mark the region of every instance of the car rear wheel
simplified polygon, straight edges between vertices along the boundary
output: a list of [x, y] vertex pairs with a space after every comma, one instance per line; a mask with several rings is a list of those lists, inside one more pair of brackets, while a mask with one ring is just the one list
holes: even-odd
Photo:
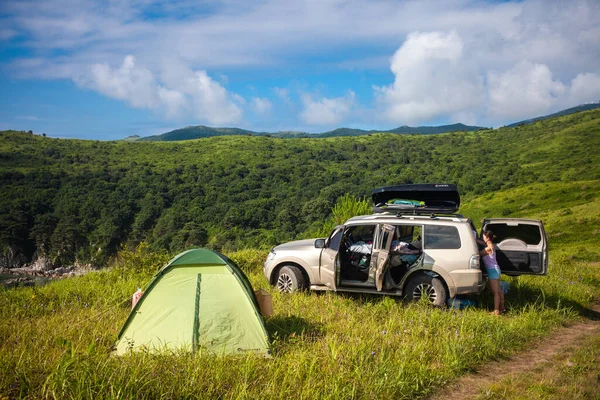
[[305, 278], [301, 270], [297, 267], [292, 265], [288, 265], [281, 268], [278, 273], [278, 278], [276, 284], [279, 291], [283, 293], [291, 293], [305, 288]]
[[442, 306], [446, 304], [447, 292], [443, 282], [439, 278], [426, 275], [420, 275], [409, 280], [405, 288], [405, 292], [406, 298], [412, 301], [418, 301], [424, 298], [432, 304], [436, 306]]

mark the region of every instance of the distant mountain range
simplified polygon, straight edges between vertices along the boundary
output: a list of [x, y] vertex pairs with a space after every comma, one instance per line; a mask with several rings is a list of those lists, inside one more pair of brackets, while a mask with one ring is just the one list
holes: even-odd
[[394, 129], [381, 131], [382, 130], [371, 130], [367, 131], [358, 129], [344, 128], [339, 128], [332, 131], [311, 135], [312, 137], [316, 136], [321, 137], [356, 136], [367, 135], [367, 134], [380, 133], [411, 134], [435, 134], [451, 132], [458, 132], [482, 130], [488, 128], [476, 126], [470, 126], [459, 123], [439, 126], [424, 126], [416, 127], [402, 126]]
[[[350, 136], [359, 136], [377, 133], [412, 134], [437, 134], [451, 132], [460, 132], [481, 130], [489, 128], [477, 126], [470, 126], [459, 123], [439, 126], [424, 126], [416, 127], [402, 126], [394, 129], [386, 130], [367, 130], [347, 128], [339, 128], [334, 130], [321, 133], [310, 133], [299, 131], [258, 132], [236, 128], [216, 128], [205, 126], [190, 126], [170, 131], [162, 134], [144, 137], [137, 135], [127, 137], [123, 140], [130, 141], [180, 141], [219, 136], [264, 136], [282, 138], [320, 138]], [[600, 108], [600, 102], [576, 106], [556, 113], [525, 120], [514, 123], [506, 126], [512, 127], [529, 124], [549, 118], [567, 115], [582, 111]]]
[[459, 131], [474, 131], [488, 128], [476, 126], [470, 126], [460, 123], [455, 124], [438, 126], [427, 126], [415, 127], [403, 126], [389, 130], [366, 130], [347, 128], [340, 128], [326, 132], [313, 134], [299, 131], [258, 132], [236, 128], [216, 128], [204, 126], [190, 126], [178, 129], [158, 135], [143, 137], [136, 135], [128, 137], [123, 140], [132, 141], [178, 141], [219, 136], [229, 136], [233, 135], [244, 136], [265, 136], [283, 138], [319, 138], [349, 136], [359, 136], [377, 133], [416, 134], [435, 134]]
[[538, 121], [543, 120], [550, 118], [556, 117], [563, 116], [579, 112], [584, 111], [600, 108], [600, 102], [592, 103], [584, 104], [547, 115], [521, 121], [508, 125], [506, 127], [513, 127], [530, 124]]

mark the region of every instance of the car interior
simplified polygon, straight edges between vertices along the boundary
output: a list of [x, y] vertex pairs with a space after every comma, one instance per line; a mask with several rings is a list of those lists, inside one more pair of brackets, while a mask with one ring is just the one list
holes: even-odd
[[395, 285], [399, 283], [402, 278], [411, 267], [415, 265], [422, 253], [422, 226], [418, 225], [400, 225], [396, 227], [396, 233], [397, 239], [392, 242], [392, 248], [390, 254], [390, 261], [389, 276], [391, 279], [390, 285]]
[[368, 279], [374, 235], [376, 225], [361, 225], [349, 227], [344, 233], [344, 239], [340, 247], [341, 275], [342, 281], [353, 281], [366, 282]]
[[[350, 226], [344, 233], [344, 238], [340, 247], [341, 275], [341, 280], [347, 283], [356, 282], [366, 283], [369, 278], [372, 250], [376, 225]], [[389, 274], [392, 280], [391, 285], [397, 284], [410, 267], [415, 264], [422, 252], [422, 227], [418, 225], [397, 225], [394, 234], [389, 260]]]

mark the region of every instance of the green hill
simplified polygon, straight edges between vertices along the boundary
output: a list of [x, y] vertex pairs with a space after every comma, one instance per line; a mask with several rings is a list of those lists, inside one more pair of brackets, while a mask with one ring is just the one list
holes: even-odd
[[487, 129], [482, 127], [476, 126], [470, 126], [460, 123], [455, 124], [439, 126], [428, 126], [414, 127], [404, 126], [387, 131], [387, 132], [391, 133], [406, 134], [437, 134], [451, 132], [467, 132], [480, 130]]
[[573, 114], [578, 112], [591, 110], [595, 109], [600, 108], [600, 102], [592, 103], [584, 104], [547, 115], [534, 118], [521, 121], [511, 124], [507, 125], [507, 127], [517, 127], [515, 126], [530, 124], [542, 120], [562, 116]]
[[133, 136], [129, 136], [122, 140], [127, 141], [136, 141], [140, 139], [140, 136], [138, 135], [131, 135]]
[[338, 198], [348, 193], [357, 198], [369, 198], [372, 189], [380, 186], [414, 182], [456, 182], [465, 201], [474, 196], [535, 183], [594, 181], [600, 179], [600, 110], [593, 110], [512, 128], [431, 135], [373, 134], [366, 136], [301, 139], [284, 139], [262, 136], [226, 136], [176, 142], [115, 141], [109, 142], [55, 139], [14, 131], [0, 132], [0, 237], [1, 263], [16, 265], [45, 255], [59, 265], [81, 262], [102, 265], [123, 245], [147, 241], [153, 249], [173, 252], [192, 246], [205, 246], [229, 251], [248, 246], [266, 248], [278, 242], [311, 235], [320, 229]]
[[177, 141], [220, 136], [243, 135], [257, 135], [257, 133], [237, 128], [215, 128], [204, 126], [190, 126], [183, 128], [174, 130], [163, 134], [140, 138], [139, 141]]
[[463, 132], [479, 130], [484, 128], [476, 126], [469, 126], [459, 123], [458, 124], [438, 126], [411, 127], [405, 126], [386, 131], [366, 130], [347, 128], [339, 128], [332, 131], [314, 134], [296, 131], [264, 132], [257, 132], [245, 130], [237, 128], [215, 128], [204, 126], [189, 126], [162, 134], [137, 139], [141, 141], [178, 141], [220, 136], [265, 136], [281, 138], [319, 138], [349, 136], [359, 136], [377, 133], [418, 134], [427, 134], [457, 132]]

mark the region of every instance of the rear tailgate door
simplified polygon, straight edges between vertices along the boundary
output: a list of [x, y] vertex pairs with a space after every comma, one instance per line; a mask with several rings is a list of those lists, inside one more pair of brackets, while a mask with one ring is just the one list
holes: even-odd
[[514, 276], [523, 275], [547, 275], [548, 271], [548, 242], [542, 221], [529, 219], [501, 218], [503, 219], [484, 219], [482, 226], [482, 231], [490, 230], [496, 235], [497, 261], [503, 274]]

